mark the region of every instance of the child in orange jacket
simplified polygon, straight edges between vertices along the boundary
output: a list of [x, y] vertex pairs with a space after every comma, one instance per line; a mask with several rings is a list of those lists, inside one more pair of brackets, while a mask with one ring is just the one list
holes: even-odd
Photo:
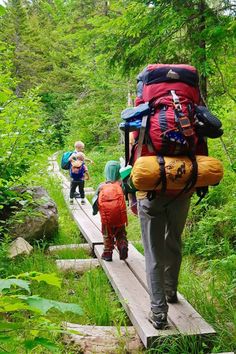
[[106, 181], [100, 184], [93, 198], [93, 216], [99, 211], [101, 217], [103, 238], [104, 240], [104, 250], [101, 258], [107, 261], [112, 261], [112, 256], [115, 244], [118, 248], [120, 259], [125, 260], [128, 256], [128, 241], [126, 235], [127, 235], [125, 227], [128, 224], [125, 200], [120, 180], [120, 173], [119, 175], [120, 164], [116, 161], [108, 161], [105, 167], [105, 175]]

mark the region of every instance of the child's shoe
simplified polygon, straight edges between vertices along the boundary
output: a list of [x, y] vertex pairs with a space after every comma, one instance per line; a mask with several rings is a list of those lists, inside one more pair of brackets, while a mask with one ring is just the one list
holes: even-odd
[[119, 252], [120, 260], [124, 260], [128, 258], [128, 245], [126, 241], [124, 240], [121, 240], [117, 241], [117, 247]]
[[102, 254], [101, 258], [106, 261], [112, 261], [112, 251], [104, 251]]
[[69, 204], [73, 204], [73, 198], [70, 198], [69, 202], [71, 203]]
[[83, 205], [85, 204], [85, 200], [83, 198], [81, 201], [82, 206]]

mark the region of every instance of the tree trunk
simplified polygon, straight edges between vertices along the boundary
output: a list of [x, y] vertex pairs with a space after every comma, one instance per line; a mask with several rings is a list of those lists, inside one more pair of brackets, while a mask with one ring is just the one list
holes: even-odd
[[[205, 68], [206, 60], [207, 60], [206, 51], [206, 42], [204, 38], [202, 38], [204, 31], [206, 27], [205, 19], [205, 15], [206, 7], [205, 0], [201, 0], [199, 3], [200, 22], [199, 25], [199, 32], [201, 33], [201, 37], [199, 42], [199, 46], [202, 50], [201, 52], [200, 61], [203, 65], [204, 69]], [[201, 93], [203, 97], [204, 101], [207, 101], [207, 77], [205, 72], [200, 75], [200, 83]]]

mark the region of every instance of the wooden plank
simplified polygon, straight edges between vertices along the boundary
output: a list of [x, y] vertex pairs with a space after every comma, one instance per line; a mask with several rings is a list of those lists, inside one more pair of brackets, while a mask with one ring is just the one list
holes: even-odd
[[[98, 353], [102, 353], [106, 354], [111, 353], [115, 353], [121, 350], [125, 353], [131, 353], [136, 354], [140, 352], [143, 346], [133, 326], [121, 327], [102, 326], [82, 325], [70, 323], [63, 323], [63, 327], [67, 331], [73, 331], [73, 333], [66, 333], [64, 336], [64, 343], [72, 343], [75, 348], [80, 352], [85, 354]], [[74, 332], [77, 330], [78, 334]]]
[[[63, 188], [63, 193], [65, 200], [72, 215], [81, 232], [88, 243], [93, 250], [94, 245], [97, 244], [103, 244], [103, 237], [97, 226], [94, 225], [96, 224], [91, 223], [90, 219], [87, 214], [83, 211], [81, 204], [78, 202], [73, 204], [69, 204], [69, 189], [67, 188]], [[89, 204], [88, 200], [86, 204]]]
[[[168, 316], [171, 321], [178, 329], [182, 334], [191, 334], [195, 335], [204, 334], [215, 334], [215, 331], [201, 316], [187, 301], [179, 292], [178, 294], [179, 302], [176, 304], [168, 304], [169, 306]], [[143, 255], [131, 244], [129, 244], [129, 256], [125, 262], [126, 262], [139, 281], [144, 287], [148, 291], [145, 268], [145, 259]]]
[[147, 347], [153, 343], [157, 338], [164, 337], [171, 335], [175, 335], [179, 333], [172, 323], [170, 323], [170, 328], [166, 330], [156, 330], [148, 320], [148, 314], [150, 310], [150, 302], [149, 295], [132, 272], [124, 261], [120, 261], [118, 257], [118, 253], [114, 251], [112, 263], [101, 260], [101, 255], [103, 251], [103, 247], [97, 244], [94, 248], [95, 253], [99, 260], [110, 281], [130, 319], [141, 339], [145, 347]]
[[56, 264], [59, 270], [60, 269], [62, 271], [73, 271], [77, 273], [82, 274], [87, 271], [100, 266], [100, 264], [97, 259], [69, 259], [67, 260], [56, 260]]
[[81, 199], [77, 198], [75, 199], [75, 203], [76, 203], [80, 205], [82, 209], [86, 214], [89, 218], [92, 223], [97, 227], [100, 232], [101, 230], [101, 221], [99, 213], [95, 215], [93, 215], [93, 209], [91, 203], [85, 198], [86, 203], [82, 205], [81, 204]]
[[72, 210], [72, 211], [75, 221], [79, 227], [81, 232], [86, 240], [90, 245], [93, 250], [95, 244], [103, 244], [103, 237], [101, 233], [96, 227], [95, 225], [91, 223], [89, 219], [86, 215], [82, 210], [74, 210], [76, 209]]

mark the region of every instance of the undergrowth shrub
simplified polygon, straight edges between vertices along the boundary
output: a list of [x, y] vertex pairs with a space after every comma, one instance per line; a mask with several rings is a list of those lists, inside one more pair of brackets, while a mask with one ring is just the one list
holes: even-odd
[[58, 334], [63, 332], [59, 324], [53, 323], [49, 315], [52, 308], [56, 309], [64, 313], [68, 311], [82, 315], [82, 308], [76, 304], [65, 303], [40, 297], [31, 293], [31, 282], [42, 282], [55, 287], [61, 287], [61, 280], [54, 274], [43, 274], [35, 271], [21, 274], [15, 276], [11, 276], [5, 279], [0, 279], [0, 335], [1, 351], [6, 352], [27, 352], [44, 347], [44, 352], [48, 350], [51, 352], [59, 352], [56, 343], [56, 338]]

